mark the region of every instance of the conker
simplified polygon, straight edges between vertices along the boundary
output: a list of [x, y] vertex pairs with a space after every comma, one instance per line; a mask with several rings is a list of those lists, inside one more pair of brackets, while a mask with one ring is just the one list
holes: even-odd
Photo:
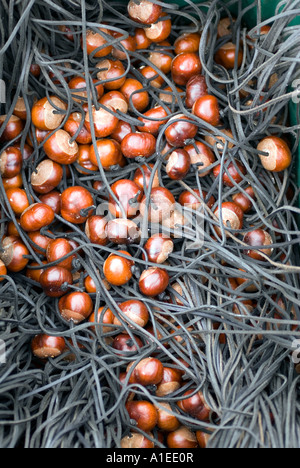
[[153, 267], [143, 271], [139, 280], [139, 287], [141, 292], [146, 296], [154, 297], [159, 295], [163, 293], [167, 288], [169, 284], [169, 275], [167, 271], [161, 268]]
[[141, 235], [140, 229], [134, 221], [127, 219], [120, 218], [111, 220], [107, 223], [106, 228], [106, 235], [110, 242], [120, 245], [125, 244], [123, 245], [128, 245], [135, 244], [139, 243]]
[[157, 411], [154, 405], [150, 402], [141, 400], [142, 401], [132, 401], [126, 403], [126, 408], [129, 414], [130, 418], [136, 421], [136, 427], [146, 432], [152, 431], [157, 424], [158, 420], [158, 416]]
[[59, 311], [61, 315], [65, 320], [70, 321], [72, 320], [75, 324], [77, 324], [88, 318], [91, 314], [93, 310], [93, 303], [90, 297], [87, 293], [83, 292], [73, 292], [62, 297], [59, 301], [58, 305]]
[[65, 220], [74, 224], [81, 224], [85, 222], [92, 213], [94, 208], [93, 209], [94, 202], [93, 198], [89, 191], [85, 188], [80, 186], [74, 186], [66, 189], [62, 194], [61, 200], [62, 202], [61, 215]]
[[181, 53], [175, 57], [172, 63], [172, 76], [173, 80], [177, 85], [181, 86], [185, 86], [192, 77], [199, 74], [201, 72], [202, 68], [201, 62], [198, 54], [194, 53]]
[[[141, 301], [137, 300], [129, 300], [120, 304], [119, 307], [125, 316], [133, 322], [142, 328], [146, 326], [149, 320], [149, 313], [147, 308]], [[121, 321], [115, 316], [113, 324], [121, 326]]]
[[47, 131], [51, 131], [56, 129], [60, 126], [64, 119], [67, 108], [66, 104], [60, 99], [55, 96], [50, 96], [49, 101], [47, 97], [46, 97], [38, 101], [33, 105], [31, 114], [32, 124], [40, 130]]
[[129, 15], [133, 20], [143, 24], [151, 24], [156, 23], [160, 16], [162, 12], [162, 7], [148, 0], [139, 0], [141, 1], [130, 0], [128, 4], [128, 11]]
[[60, 297], [66, 294], [69, 289], [69, 285], [73, 285], [73, 277], [71, 271], [65, 268], [56, 266], [45, 269], [40, 278], [40, 283], [46, 295], [50, 297]]
[[16, 147], [10, 146], [0, 154], [0, 173], [2, 177], [7, 178], [12, 178], [20, 174], [22, 168], [23, 160], [21, 150]]
[[31, 348], [34, 355], [39, 358], [42, 359], [54, 358], [59, 356], [65, 351], [66, 347], [65, 338], [57, 336], [52, 336], [45, 334], [39, 334], [34, 337], [31, 343]]
[[99, 215], [95, 215], [89, 217], [86, 222], [85, 228], [85, 232], [91, 243], [99, 245], [106, 245], [108, 241], [106, 232], [107, 220], [105, 217]]
[[[271, 246], [273, 242], [272, 236], [266, 231], [262, 229], [257, 229], [247, 233], [243, 238], [243, 242], [254, 248], [253, 251], [251, 248], [244, 251], [246, 255], [256, 260], [265, 261], [266, 259], [260, 253], [260, 252], [264, 254], [269, 257], [272, 255], [273, 249]], [[258, 250], [257, 247], [262, 247]], [[267, 248], [262, 248], [265, 246]]]
[[165, 262], [174, 249], [174, 243], [170, 238], [163, 234], [157, 233], [150, 237], [144, 246], [144, 248], [147, 253], [149, 261], [154, 263], [161, 264]]
[[220, 112], [218, 100], [215, 96], [211, 95], [206, 95], [197, 99], [193, 106], [192, 111], [194, 115], [213, 126], [218, 126], [220, 122]]
[[44, 144], [44, 150], [47, 156], [52, 160], [60, 164], [68, 165], [69, 164], [73, 164], [76, 160], [78, 156], [78, 146], [77, 141], [71, 142], [71, 135], [64, 130], [57, 130], [54, 134], [47, 139]]
[[25, 245], [18, 237], [12, 236], [8, 236], [3, 239], [1, 244], [2, 250], [0, 254], [0, 258], [6, 267], [8, 271], [16, 273], [22, 271], [27, 265], [29, 261], [29, 251]]
[[35, 192], [42, 194], [46, 194], [54, 190], [60, 183], [63, 177], [63, 169], [61, 165], [50, 159], [45, 159], [39, 164], [34, 172], [32, 172], [31, 179], [31, 184]]
[[174, 449], [188, 449], [197, 448], [198, 444], [196, 436], [191, 430], [184, 426], [181, 426], [180, 428], [175, 431], [169, 433], [167, 437], [167, 444], [169, 448]]
[[27, 232], [32, 232], [41, 230], [42, 228], [52, 224], [55, 218], [55, 214], [51, 207], [43, 203], [35, 203], [27, 208], [22, 214], [20, 220], [20, 224], [23, 230]]
[[280, 172], [285, 170], [291, 165], [292, 161], [292, 156], [291, 151], [287, 143], [281, 138], [275, 136], [271, 136], [265, 138], [259, 143], [257, 148], [259, 152], [263, 153], [267, 153], [267, 156], [260, 154], [260, 158], [263, 166], [266, 170], [273, 172]]
[[129, 257], [128, 258], [121, 256], [116, 253], [110, 255], [104, 263], [103, 270], [105, 277], [109, 283], [115, 286], [121, 286], [129, 282], [133, 275], [131, 269], [134, 263], [131, 259], [131, 255], [125, 251], [117, 251]]
[[139, 157], [148, 158], [153, 155], [156, 151], [156, 138], [152, 134], [145, 132], [135, 132], [129, 134], [125, 136], [121, 144], [121, 150], [124, 156], [130, 159], [133, 159]]

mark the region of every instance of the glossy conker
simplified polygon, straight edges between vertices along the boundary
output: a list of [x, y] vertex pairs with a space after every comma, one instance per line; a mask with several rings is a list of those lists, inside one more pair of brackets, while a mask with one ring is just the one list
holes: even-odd
[[185, 103], [188, 109], [191, 109], [197, 100], [202, 97], [208, 94], [208, 90], [205, 76], [200, 74], [197, 75], [193, 76], [192, 76], [186, 85], [186, 98]]
[[182, 381], [182, 373], [179, 371], [173, 368], [168, 367], [164, 367], [162, 380], [160, 382], [157, 386], [156, 395], [159, 397], [163, 397], [172, 393], [176, 391], [181, 387]]
[[172, 193], [167, 189], [163, 187], [158, 187], [151, 190], [149, 207], [146, 203], [147, 198], [146, 194], [141, 201], [140, 206], [140, 212], [142, 216], [146, 216], [146, 212], [148, 209], [148, 218], [150, 222], [155, 223], [160, 223], [164, 219], [170, 216], [170, 214], [174, 211], [175, 199]]
[[187, 175], [190, 169], [191, 165], [191, 159], [189, 154], [185, 149], [179, 148], [173, 151], [170, 155], [167, 162], [166, 169], [167, 174], [170, 179], [175, 180], [180, 180], [184, 179]]
[[[129, 300], [120, 304], [119, 307], [124, 315], [133, 322], [142, 328], [146, 326], [149, 320], [149, 313], [147, 307], [141, 301], [137, 300]], [[121, 321], [115, 316], [113, 324], [121, 326], [122, 325]]]
[[154, 263], [161, 264], [165, 262], [173, 251], [174, 249], [174, 244], [172, 240], [167, 236], [163, 234], [157, 233], [149, 238], [144, 246], [144, 248], [147, 254], [149, 261]]
[[16, 273], [22, 271], [27, 265], [29, 261], [29, 251], [23, 242], [18, 237], [14, 236], [8, 236], [3, 238], [1, 245], [2, 249], [0, 253], [0, 258], [6, 267], [8, 271]]
[[99, 245], [106, 245], [108, 241], [106, 232], [107, 220], [105, 217], [99, 215], [95, 215], [89, 217], [86, 222], [85, 228], [85, 232], [91, 243]]
[[[72, 252], [73, 252], [73, 247], [67, 239], [63, 238], [58, 238], [50, 241], [47, 246], [46, 255], [48, 263], [52, 263], [57, 262], [56, 265], [67, 269], [72, 270], [72, 263], [75, 256]], [[63, 260], [59, 261], [61, 259], [66, 256], [68, 257]]]
[[86, 114], [85, 121], [85, 125], [87, 129], [91, 132], [92, 125], [93, 126], [96, 138], [105, 138], [111, 135], [115, 131], [119, 121], [115, 114], [115, 110], [110, 106], [106, 106], [106, 108], [99, 108], [98, 110], [92, 105], [91, 116], [89, 110]]
[[266, 170], [273, 172], [278, 172], [283, 171], [291, 165], [292, 161], [292, 156], [291, 151], [286, 141], [281, 138], [274, 136], [264, 138], [258, 145], [257, 148], [259, 152], [263, 153], [267, 153], [267, 157], [262, 154], [259, 155], [263, 166]]
[[166, 75], [170, 73], [172, 66], [172, 62], [174, 58], [172, 46], [170, 42], [166, 41], [161, 42], [156, 44], [151, 50], [148, 58], [151, 63], [156, 66], [160, 71]]
[[125, 136], [121, 144], [121, 150], [124, 156], [130, 159], [133, 159], [139, 157], [148, 158], [153, 155], [156, 151], [156, 138], [152, 134], [145, 132], [134, 132]]
[[181, 409], [194, 417], [202, 421], [206, 421], [209, 418], [211, 411], [210, 407], [207, 404], [205, 400], [202, 392], [200, 391], [195, 394], [192, 389], [185, 392], [181, 400], [178, 405]]
[[[26, 272], [26, 277], [36, 282], [37, 283], [41, 282], [40, 281], [41, 274], [43, 273], [44, 269], [41, 265], [40, 263], [35, 262], [33, 262], [29, 264], [27, 269]], [[44, 259], [41, 263], [42, 263], [42, 265], [47, 265], [47, 261], [45, 260]]]
[[73, 164], [76, 160], [78, 156], [78, 145], [76, 141], [71, 142], [71, 135], [64, 130], [60, 129], [55, 132], [52, 136], [48, 137], [44, 144], [44, 150], [47, 156], [52, 160], [60, 164], [68, 165], [69, 164]]
[[23, 160], [21, 150], [16, 147], [10, 146], [0, 154], [0, 175], [5, 178], [12, 178], [20, 174], [22, 168]]
[[[244, 251], [246, 255], [256, 260], [265, 261], [266, 259], [261, 254], [260, 256], [260, 252], [264, 254], [269, 257], [272, 255], [273, 249], [271, 246], [274, 243], [271, 235], [266, 231], [262, 229], [257, 229], [247, 233], [243, 238], [243, 242], [254, 248], [254, 249], [249, 248]], [[261, 247], [260, 250], [256, 248]], [[265, 246], [267, 248], [261, 248]]]
[[80, 186], [68, 187], [62, 194], [61, 201], [62, 202], [61, 213], [62, 216], [65, 220], [74, 224], [81, 224], [85, 222], [92, 213], [94, 208], [93, 209], [94, 202], [93, 198], [89, 191], [85, 188]]
[[61, 165], [50, 159], [45, 159], [37, 166], [35, 171], [31, 174], [31, 184], [35, 192], [42, 194], [46, 194], [54, 190], [60, 183], [63, 177], [63, 169]]
[[203, 431], [196, 431], [196, 437], [200, 448], [204, 449], [207, 448], [207, 444], [208, 444], [210, 438], [210, 434]]
[[227, 69], [234, 69], [235, 65], [235, 63], [237, 63], [237, 67], [241, 67], [243, 60], [243, 52], [239, 47], [238, 50], [236, 46], [233, 42], [229, 42], [221, 46], [215, 55], [215, 62], [223, 66]]
[[201, 73], [202, 67], [200, 59], [198, 53], [181, 53], [175, 57], [172, 63], [172, 76], [173, 80], [177, 85], [181, 86], [185, 86], [192, 77]]
[[144, 270], [139, 280], [139, 287], [141, 292], [146, 296], [154, 297], [159, 295], [163, 293], [167, 288], [169, 284], [169, 275], [167, 271], [161, 268], [154, 267]]
[[127, 122], [120, 120], [116, 128], [111, 135], [111, 138], [117, 142], [121, 144], [125, 136], [132, 132], [132, 126]]
[[184, 426], [181, 426], [175, 431], [169, 433], [167, 437], [167, 442], [168, 448], [175, 449], [188, 449], [197, 448], [198, 444], [196, 436], [190, 429]]
[[255, 199], [256, 198], [255, 193], [252, 187], [248, 187], [245, 189], [246, 195], [242, 192], [236, 193], [238, 194], [233, 195], [232, 200], [233, 198], [233, 202], [240, 206], [244, 213], [248, 213], [253, 207], [253, 203]]
[[119, 245], [128, 245], [135, 244], [139, 243], [141, 237], [141, 233], [139, 228], [135, 222], [128, 219], [119, 218], [117, 219], [111, 220], [107, 223], [106, 228], [106, 234], [109, 241]]
[[164, 83], [164, 79], [153, 67], [149, 66], [142, 66], [139, 70], [140, 72], [143, 76], [145, 78], [149, 81], [150, 86], [152, 86], [156, 88], [161, 88], [161, 87]]
[[[92, 141], [92, 137], [90, 131], [83, 125], [82, 124], [83, 117], [81, 113], [77, 112], [73, 112], [69, 117], [64, 126], [64, 130], [73, 138], [77, 133], [76, 139], [76, 143], [83, 145], [87, 145], [91, 143]], [[81, 129], [78, 134], [79, 127]]]
[[126, 80], [126, 74], [125, 69], [123, 63], [119, 60], [112, 60], [107, 58], [100, 61], [95, 67], [100, 70], [97, 74], [97, 77], [107, 90], [118, 90], [122, 87]]
[[197, 134], [198, 130], [198, 126], [183, 114], [180, 114], [173, 117], [169, 120], [170, 125], [168, 127], [165, 132], [165, 136], [168, 143], [172, 146], [179, 147], [183, 147], [186, 143], [186, 141], [194, 138]]
[[139, 23], [146, 24], [151, 24], [156, 23], [160, 16], [162, 12], [162, 7], [148, 0], [141, 0], [137, 1], [133, 0], [128, 1], [128, 13], [130, 18]]
[[[70, 88], [73, 99], [77, 102], [87, 103], [88, 99], [87, 87], [87, 83], [83, 76], [76, 76], [69, 81], [68, 86]], [[99, 84], [97, 79], [92, 80], [96, 96], [98, 99], [103, 95], [104, 91], [104, 87], [101, 83]], [[91, 91], [90, 96], [93, 97], [92, 90]]]
[[183, 33], [175, 40], [174, 44], [175, 54], [177, 55], [183, 53], [197, 53], [199, 52], [199, 48], [201, 36], [199, 33]]
[[97, 312], [97, 314], [95, 311], [90, 315], [88, 319], [89, 323], [95, 324], [97, 325], [90, 327], [95, 331], [97, 330], [95, 329], [101, 325], [101, 329], [103, 333], [108, 333], [114, 329], [108, 325], [113, 325], [114, 319], [115, 317], [113, 313], [110, 308], [104, 307], [100, 307]]
[[[239, 160], [235, 159], [229, 163], [225, 162], [223, 171], [222, 180], [225, 185], [229, 187], [233, 187], [237, 184], [240, 184], [243, 180], [247, 172], [245, 167]], [[221, 163], [213, 168], [213, 174], [215, 178], [219, 177], [221, 172]]]
[[59, 311], [61, 315], [65, 320], [70, 321], [72, 320], [75, 324], [77, 324], [88, 318], [91, 314], [93, 310], [93, 302], [88, 294], [84, 292], [72, 292], [62, 297], [59, 301], [58, 305]]
[[144, 386], [154, 385], [158, 385], [161, 381], [163, 377], [163, 365], [160, 360], [150, 357], [141, 360], [134, 369], [133, 374], [135, 382], [140, 384]]
[[27, 232], [32, 232], [41, 230], [42, 228], [52, 224], [55, 218], [55, 214], [51, 207], [43, 203], [35, 203], [27, 208], [22, 214], [20, 218], [20, 224], [23, 230]]
[[[229, 227], [233, 230], [241, 230], [243, 226], [243, 222], [244, 214], [243, 210], [236, 204], [232, 202], [224, 202], [221, 206], [221, 211], [219, 207], [214, 211], [215, 216], [220, 220], [222, 214], [222, 220], [225, 228]], [[216, 228], [217, 233], [220, 234], [221, 232], [219, 228]]]
[[145, 33], [145, 29], [142, 27], [135, 29], [135, 36], [136, 46], [136, 50], [147, 50], [150, 46], [152, 43], [153, 42], [149, 39], [147, 37]]
[[[160, 401], [159, 406], [155, 407], [157, 408], [158, 416], [158, 420], [157, 425], [159, 429], [167, 433], [176, 431], [180, 426], [180, 423], [178, 419], [174, 413], [169, 403], [161, 402]], [[163, 407], [163, 409], [161, 408], [159, 407]]]
[[56, 129], [60, 126], [64, 119], [67, 108], [66, 104], [60, 99], [55, 96], [50, 96], [49, 99], [46, 97], [38, 101], [33, 105], [31, 113], [32, 124], [40, 130], [47, 131], [51, 131]]
[[0, 262], [0, 282], [4, 281], [5, 278], [2, 277], [7, 275], [7, 269], [3, 261], [1, 259]]
[[126, 218], [131, 218], [136, 216], [139, 208], [139, 204], [143, 196], [143, 193], [139, 186], [133, 181], [128, 179], [122, 179], [118, 181], [111, 185], [111, 189], [118, 201], [118, 203], [114, 200], [112, 196], [109, 197], [109, 209], [113, 216], [118, 218], [123, 217], [123, 210]]
[[21, 216], [24, 211], [30, 206], [29, 203], [28, 197], [26, 192], [24, 189], [16, 188], [11, 188], [6, 190], [6, 196], [12, 209], [16, 216]]
[[152, 178], [152, 176], [154, 165], [150, 163], [151, 164], [145, 164], [138, 167], [135, 172], [134, 175], [133, 181], [139, 186], [141, 190], [146, 191], [147, 188], [149, 188], [151, 177], [152, 179], [152, 183], [151, 187], [156, 188], [160, 186], [159, 175], [158, 177], [158, 172], [157, 170]]
[[166, 123], [168, 115], [167, 111], [161, 106], [157, 106], [144, 113], [144, 117], [139, 117], [139, 120], [144, 124], [137, 127], [140, 132], [145, 132], [150, 133], [155, 136], [158, 134], [160, 127]]
[[94, 165], [99, 166], [97, 156], [97, 152], [99, 155], [100, 163], [104, 170], [110, 170], [111, 167], [118, 165], [123, 165], [124, 158], [123, 157], [120, 144], [116, 141], [112, 139], [100, 139], [102, 140], [97, 140], [96, 145], [96, 151], [94, 145], [91, 146], [89, 154], [90, 160]]
[[136, 109], [137, 111], [142, 112], [148, 107], [150, 100], [149, 93], [145, 90], [143, 86], [137, 79], [131, 78], [127, 78], [125, 82], [120, 89], [120, 92], [124, 95], [128, 102], [131, 109], [134, 110]]
[[76, 167], [77, 171], [85, 175], [89, 175], [90, 173], [89, 171], [95, 172], [99, 170], [98, 166], [93, 164], [90, 158], [90, 155], [91, 145], [79, 145], [78, 158], [77, 156], [76, 164], [81, 167]]
[[145, 33], [148, 39], [149, 39], [154, 42], [158, 43], [164, 41], [170, 36], [172, 27], [172, 23], [170, 19], [165, 19], [168, 13], [162, 12], [157, 22], [151, 24], [150, 28], [145, 29]]
[[132, 277], [132, 267], [134, 264], [133, 260], [130, 260], [131, 256], [128, 252], [124, 251], [118, 251], [118, 253], [121, 253], [128, 257], [128, 258], [121, 256], [116, 253], [110, 254], [106, 261], [104, 262], [103, 271], [105, 277], [109, 283], [115, 286], [121, 286], [129, 282]]
[[192, 111], [194, 115], [213, 126], [218, 126], [220, 122], [220, 112], [218, 100], [215, 96], [211, 95], [206, 95], [197, 99], [193, 106]]
[[[112, 52], [112, 46], [108, 43], [109, 39], [110, 33], [108, 29], [104, 28], [99, 28], [97, 31], [89, 29], [87, 30], [85, 40], [87, 52], [90, 56], [92, 53], [94, 57], [99, 58], [105, 57]], [[82, 48], [84, 48], [83, 41], [82, 39]]]
[[[125, 114], [128, 112], [129, 106], [127, 101], [125, 97], [121, 92], [116, 90], [112, 90], [103, 95], [99, 102], [104, 106], [107, 107], [111, 107], [117, 111], [119, 111]], [[117, 129], [122, 122], [123, 121], [119, 121], [117, 127], [114, 131], [113, 133], [117, 132]]]
[[61, 297], [67, 293], [69, 289], [69, 286], [73, 284], [73, 277], [71, 271], [65, 268], [56, 266], [55, 267], [51, 267], [44, 270], [40, 277], [40, 283], [46, 295], [50, 297], [57, 297], [55, 298]]
[[[212, 195], [207, 201], [207, 193], [206, 191], [202, 191], [202, 196], [199, 189], [193, 189], [195, 195], [189, 191], [187, 190], [182, 192], [178, 198], [178, 202], [183, 206], [190, 209], [195, 210], [201, 209], [202, 206], [203, 208], [203, 203], [204, 203], [211, 209], [215, 203], [216, 201], [214, 197]], [[196, 196], [200, 198], [200, 200], [204, 200], [202, 204], [196, 197]]]
[[65, 338], [57, 336], [52, 336], [45, 334], [39, 334], [34, 337], [31, 343], [31, 348], [34, 355], [39, 358], [42, 359], [54, 358], [59, 356], [65, 351], [66, 347]]
[[[147, 449], [154, 448], [154, 443], [142, 434], [136, 433], [130, 433], [129, 435], [122, 438], [120, 445], [122, 449]], [[149, 437], [153, 437], [152, 434], [149, 433]]]
[[31, 240], [33, 245], [32, 246], [34, 250], [35, 251], [40, 254], [45, 255], [48, 246], [51, 241], [51, 238], [43, 235], [42, 235], [40, 231], [30, 232], [28, 234], [29, 239]]
[[5, 190], [12, 188], [22, 188], [23, 184], [23, 179], [21, 174], [18, 174], [17, 176], [10, 178], [2, 178], [2, 180], [3, 186]]
[[136, 421], [136, 427], [146, 432], [152, 431], [157, 424], [158, 420], [158, 415], [155, 406], [151, 403], [142, 399], [141, 401], [131, 401], [126, 403], [126, 408], [129, 414], [130, 418]]
[[119, 352], [115, 354], [117, 354], [123, 356], [125, 353], [125, 355], [129, 353], [135, 353], [144, 346], [141, 340], [141, 339], [135, 336], [136, 345], [133, 339], [128, 334], [124, 333], [121, 334], [115, 337], [112, 345], [113, 349], [117, 350]]
[[14, 140], [18, 138], [21, 134], [24, 128], [24, 122], [18, 117], [14, 115], [11, 116], [8, 121], [4, 129], [3, 127], [4, 123], [7, 118], [7, 115], [3, 115], [1, 116], [0, 117], [0, 142], [5, 142]]
[[199, 141], [195, 141], [194, 144], [191, 144], [184, 147], [185, 151], [189, 154], [191, 161], [191, 165], [197, 165], [199, 169], [199, 177], [204, 177], [210, 173], [212, 169], [212, 166], [216, 159], [214, 154], [208, 146], [203, 143]]
[[[134, 52], [136, 51], [136, 43], [135, 36], [130, 34], [129, 34], [124, 37], [124, 33], [117, 32], [113, 31], [112, 34], [114, 38], [118, 38], [119, 40], [117, 44], [113, 47], [112, 54], [113, 57], [120, 60], [126, 61], [128, 56], [127, 53]], [[126, 52], [124, 50], [125, 48]]]

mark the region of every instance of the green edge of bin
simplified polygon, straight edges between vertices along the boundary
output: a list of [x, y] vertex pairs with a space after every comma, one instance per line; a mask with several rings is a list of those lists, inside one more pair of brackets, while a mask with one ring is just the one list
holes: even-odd
[[[261, 5], [261, 9], [262, 21], [267, 20], [275, 15], [277, 7], [281, 0], [260, 0]], [[247, 23], [249, 27], [254, 27], [257, 23], [257, 14], [256, 7], [254, 7], [247, 12]], [[297, 105], [291, 102], [290, 106], [290, 110], [291, 124], [296, 125], [298, 121], [297, 114]], [[298, 157], [297, 161], [296, 166], [298, 181], [298, 186], [300, 186], [300, 146], [299, 144], [298, 153]], [[242, 0], [242, 7], [245, 8], [250, 5], [253, 4], [253, 0]], [[183, 0], [171, 0], [170, 4], [171, 3], [176, 3], [181, 6], [185, 6], [188, 4]], [[292, 24], [300, 24], [300, 16], [290, 23]], [[232, 7], [234, 8], [230, 8], [233, 14], [236, 12], [236, 8]], [[200, 0], [191, 0], [195, 3], [200, 3]], [[223, 0], [225, 4], [225, 2], [230, 3], [230, 0]], [[299, 208], [300, 206], [300, 194], [299, 196]], [[127, 1], [125, 0], [124, 3]]]

